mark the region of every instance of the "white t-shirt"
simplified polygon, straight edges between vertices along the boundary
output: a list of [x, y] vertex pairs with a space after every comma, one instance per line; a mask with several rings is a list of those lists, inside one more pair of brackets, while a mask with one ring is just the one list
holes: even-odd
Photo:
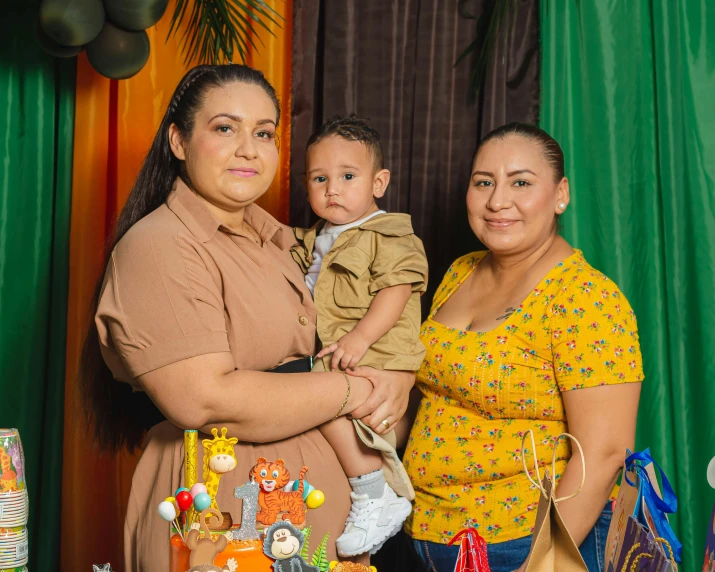
[[323, 260], [334, 244], [340, 234], [349, 229], [359, 226], [370, 219], [378, 215], [387, 213], [386, 211], [380, 210], [357, 221], [342, 225], [337, 225], [327, 222], [316, 237], [313, 253], [313, 258], [312, 263], [305, 277], [305, 282], [312, 294], [314, 294], [314, 287], [321, 269]]

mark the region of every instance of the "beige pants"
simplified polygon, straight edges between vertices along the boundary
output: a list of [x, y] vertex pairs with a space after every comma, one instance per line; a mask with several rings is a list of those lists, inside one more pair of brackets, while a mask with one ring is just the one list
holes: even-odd
[[[415, 493], [405, 469], [395, 449], [396, 437], [394, 430], [380, 436], [360, 420], [353, 420], [353, 424], [360, 439], [366, 446], [380, 452], [383, 460], [383, 473], [386, 481], [392, 488], [398, 496], [403, 497], [411, 501], [415, 499]], [[317, 359], [312, 370], [318, 372], [326, 371], [322, 361]]]

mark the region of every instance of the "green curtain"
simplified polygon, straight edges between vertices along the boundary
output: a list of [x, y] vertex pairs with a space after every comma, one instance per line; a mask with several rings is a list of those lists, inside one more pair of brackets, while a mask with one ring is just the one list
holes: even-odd
[[45, 54], [35, 40], [34, 29], [36, 7], [24, 0], [13, 0], [3, 5], [0, 21], [0, 195], [0, 427], [18, 427], [23, 442], [30, 499], [30, 570], [55, 570], [59, 561], [59, 540], [61, 495], [67, 294], [75, 71], [75, 60], [57, 60]]
[[628, 297], [637, 314], [646, 371], [638, 423], [638, 449], [649, 446], [675, 487], [680, 501], [677, 516], [671, 519], [684, 545], [684, 570], [694, 571], [702, 566], [705, 536], [715, 495], [705, 480], [707, 462], [715, 455], [715, 212], [715, 12], [706, 1], [640, 0], [601, 0], [583, 1], [541, 0], [542, 75], [541, 125], [563, 145], [573, 201], [563, 219], [565, 234], [572, 244], [583, 250], [588, 260], [616, 281]]

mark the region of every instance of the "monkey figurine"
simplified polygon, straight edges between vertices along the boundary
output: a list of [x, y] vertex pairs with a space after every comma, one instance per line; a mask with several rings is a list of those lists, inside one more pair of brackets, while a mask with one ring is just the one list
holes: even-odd
[[309, 565], [305, 562], [300, 553], [305, 541], [303, 533], [297, 529], [286, 519], [275, 523], [267, 529], [264, 544], [264, 553], [270, 558], [274, 560], [273, 566], [274, 572], [319, 572], [318, 567]]
[[223, 534], [214, 542], [211, 535], [211, 531], [206, 523], [206, 517], [212, 515], [211, 520], [219, 526], [223, 523], [223, 517], [220, 512], [212, 508], [208, 508], [200, 513], [199, 519], [201, 524], [201, 529], [204, 533], [204, 538], [199, 538], [199, 530], [192, 529], [187, 536], [186, 543], [191, 552], [190, 559], [190, 568], [188, 572], [221, 572], [231, 569], [226, 567], [220, 568], [214, 565], [214, 560], [217, 555], [226, 548], [228, 540]]

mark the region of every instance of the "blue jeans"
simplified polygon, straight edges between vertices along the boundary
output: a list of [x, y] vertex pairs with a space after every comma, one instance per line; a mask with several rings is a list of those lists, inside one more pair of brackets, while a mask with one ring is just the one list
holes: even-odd
[[[603, 572], [605, 568], [605, 554], [606, 540], [612, 517], [612, 509], [610, 501], [593, 528], [580, 547], [581, 554], [590, 572]], [[528, 556], [531, 544], [531, 537], [525, 537], [520, 539], [488, 545], [488, 559], [491, 572], [511, 572], [518, 569]], [[418, 556], [426, 566], [429, 572], [454, 572], [459, 549], [459, 545], [449, 546], [428, 541], [412, 540], [413, 544]]]

